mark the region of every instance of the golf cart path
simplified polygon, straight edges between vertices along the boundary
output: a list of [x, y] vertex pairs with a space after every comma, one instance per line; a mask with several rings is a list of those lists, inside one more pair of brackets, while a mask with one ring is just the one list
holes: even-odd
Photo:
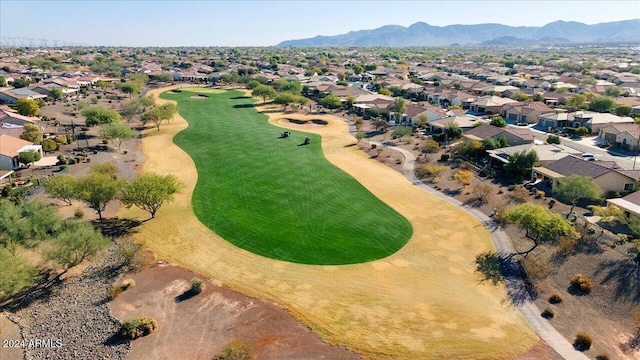
[[[410, 152], [397, 146], [389, 146], [378, 143], [372, 142], [370, 143], [386, 147], [399, 152], [403, 155], [405, 159], [402, 171], [405, 177], [419, 188], [452, 204], [465, 210], [484, 224], [490, 232], [498, 253], [505, 252], [514, 253], [515, 251], [508, 235], [498, 226], [493, 223], [492, 219], [477, 209], [471, 208], [456, 199], [445, 195], [421, 182], [415, 175], [414, 169], [415, 163], [415, 156]], [[570, 360], [588, 360], [589, 358], [582, 353], [576, 350], [548, 321], [540, 316], [541, 311], [533, 301], [527, 299], [516, 305], [518, 309], [541, 338], [560, 355], [565, 359]], [[515, 281], [505, 284], [509, 290], [525, 285], [520, 281], [516, 282]]]

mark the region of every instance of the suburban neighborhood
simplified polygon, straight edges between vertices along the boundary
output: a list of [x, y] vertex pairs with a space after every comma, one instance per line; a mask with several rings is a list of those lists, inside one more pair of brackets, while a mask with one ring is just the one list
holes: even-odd
[[[640, 358], [640, 48], [637, 44], [536, 44], [524, 46], [370, 47], [208, 47], [0, 46], [0, 268], [0, 313], [2, 339], [42, 338], [49, 331], [52, 346], [2, 346], [0, 358], [100, 358], [337, 359], [507, 358], [512, 359], [633, 359]], [[180, 346], [196, 335], [208, 339], [196, 346]], [[84, 328], [91, 337], [69, 330]], [[468, 324], [477, 315], [483, 325]]]

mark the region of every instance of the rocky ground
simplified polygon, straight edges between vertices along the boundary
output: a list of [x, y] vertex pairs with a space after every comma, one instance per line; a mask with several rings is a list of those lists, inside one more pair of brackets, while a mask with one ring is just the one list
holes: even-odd
[[32, 299], [25, 299], [30, 306], [24, 306], [11, 315], [12, 320], [21, 326], [23, 339], [25, 340], [25, 359], [125, 359], [130, 349], [129, 341], [122, 341], [116, 336], [120, 323], [111, 315], [108, 303], [108, 290], [121, 272], [122, 259], [112, 248], [102, 253], [80, 276], [53, 286], [46, 291], [40, 292]]

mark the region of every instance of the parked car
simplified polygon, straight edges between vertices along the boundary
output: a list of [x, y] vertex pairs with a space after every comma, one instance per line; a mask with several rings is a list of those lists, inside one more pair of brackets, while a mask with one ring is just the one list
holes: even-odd
[[595, 161], [595, 155], [591, 153], [583, 153], [582, 155], [582, 159], [584, 160], [591, 161]]

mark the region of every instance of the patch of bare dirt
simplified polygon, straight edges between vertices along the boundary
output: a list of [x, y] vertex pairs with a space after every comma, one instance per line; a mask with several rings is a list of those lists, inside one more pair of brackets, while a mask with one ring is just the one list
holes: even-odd
[[212, 359], [229, 341], [238, 340], [250, 344], [254, 349], [258, 359], [359, 359], [360, 357], [344, 348], [322, 342], [318, 336], [300, 323], [284, 309], [268, 301], [248, 297], [224, 287], [217, 286], [208, 281], [203, 292], [194, 296], [189, 296], [190, 281], [198, 275], [181, 268], [165, 264], [157, 264], [135, 274], [128, 274], [119, 279], [133, 279], [136, 283], [110, 303], [112, 314], [120, 320], [142, 316], [150, 316], [159, 322], [159, 329], [152, 335], [133, 341], [128, 359]]

